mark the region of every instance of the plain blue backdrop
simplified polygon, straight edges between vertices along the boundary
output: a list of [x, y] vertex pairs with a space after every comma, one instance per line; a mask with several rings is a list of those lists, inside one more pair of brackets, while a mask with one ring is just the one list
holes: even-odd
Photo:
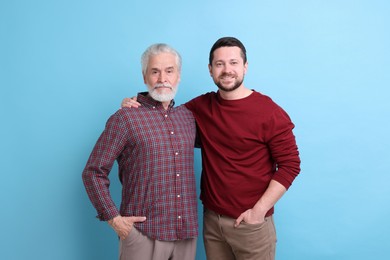
[[[390, 77], [390, 3], [386, 0], [298, 0], [294, 1], [262, 0], [238, 1], [222, 0], [175, 1], [71, 0], [1, 1], [0, 5], [0, 173], [0, 259], [81, 260], [117, 259], [118, 244], [116, 236], [106, 223], [97, 220], [81, 181], [81, 173], [88, 157], [109, 116], [117, 110], [123, 98], [145, 90], [141, 74], [140, 57], [145, 48], [156, 42], [165, 42], [176, 48], [183, 56], [182, 80], [176, 102], [180, 104], [202, 93], [216, 90], [207, 69], [209, 48], [221, 36], [237, 36], [247, 47], [249, 68], [244, 85], [270, 96], [289, 113], [296, 126], [295, 130], [302, 161], [302, 171], [290, 189], [277, 205], [275, 217], [278, 233], [277, 260], [388, 259], [390, 252], [390, 191], [389, 187]], [[111, 174], [113, 198], [118, 202], [121, 197], [116, 165]], [[200, 175], [200, 153], [196, 151], [195, 165], [198, 183]], [[205, 259], [203, 244], [200, 238], [196, 259]]]

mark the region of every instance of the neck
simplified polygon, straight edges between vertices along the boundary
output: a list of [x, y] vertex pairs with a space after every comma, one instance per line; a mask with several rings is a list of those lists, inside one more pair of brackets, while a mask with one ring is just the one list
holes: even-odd
[[227, 100], [235, 100], [244, 98], [249, 96], [253, 91], [250, 89], [249, 89], [242, 85], [242, 86], [232, 91], [226, 91], [219, 89], [220, 96], [224, 99]]
[[167, 110], [171, 102], [172, 101], [167, 101], [169, 102], [161, 102], [164, 109]]
[[[160, 101], [164, 109], [166, 110], [168, 109], [170, 104], [171, 104], [172, 100], [168, 100], [170, 101], [164, 101], [162, 102]], [[149, 92], [148, 95], [148, 96], [157, 101], [159, 101], [155, 99], [157, 98], [153, 98]]]

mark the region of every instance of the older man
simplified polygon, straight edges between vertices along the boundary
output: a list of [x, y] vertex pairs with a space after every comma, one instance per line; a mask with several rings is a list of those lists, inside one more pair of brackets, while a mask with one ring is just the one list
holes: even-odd
[[[143, 106], [139, 109], [122, 108], [110, 117], [90, 156], [82, 175], [85, 187], [93, 206], [97, 209], [99, 219], [108, 222], [120, 238], [120, 259], [187, 260], [194, 260], [196, 249], [196, 238], [198, 234], [197, 209], [197, 201], [194, 172], [194, 144], [196, 132], [195, 120], [191, 112], [184, 106], [175, 107], [173, 99], [180, 81], [181, 59], [179, 53], [166, 44], [156, 44], [149, 47], [142, 56], [141, 62], [144, 81], [148, 88], [148, 94], [138, 94], [138, 100]], [[115, 160], [118, 160], [120, 180], [123, 186], [120, 211], [115, 205], [110, 195], [108, 175]]]

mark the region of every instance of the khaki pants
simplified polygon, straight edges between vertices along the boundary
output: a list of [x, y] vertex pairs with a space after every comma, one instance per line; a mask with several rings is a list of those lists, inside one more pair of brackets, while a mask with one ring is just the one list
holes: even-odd
[[242, 222], [236, 229], [234, 226], [235, 219], [217, 214], [210, 210], [205, 209], [203, 227], [203, 235], [207, 258], [211, 260], [274, 260], [275, 256], [276, 238], [275, 228], [272, 216], [266, 218], [264, 223], [258, 224], [249, 224]]
[[124, 240], [120, 240], [119, 245], [119, 259], [122, 260], [187, 260], [195, 260], [197, 238], [173, 241], [164, 241], [154, 240], [144, 235], [135, 228], [133, 227], [128, 237]]

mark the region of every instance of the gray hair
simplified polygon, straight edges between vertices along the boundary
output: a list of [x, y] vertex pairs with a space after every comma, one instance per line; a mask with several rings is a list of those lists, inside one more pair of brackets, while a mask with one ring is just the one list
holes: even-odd
[[141, 59], [142, 71], [143, 75], [145, 75], [150, 57], [156, 55], [163, 53], [170, 53], [174, 55], [176, 59], [176, 63], [178, 68], [179, 74], [181, 71], [181, 66], [182, 62], [180, 54], [173, 48], [170, 46], [166, 44], [162, 43], [158, 43], [152, 45], [146, 49], [144, 53], [142, 54]]

